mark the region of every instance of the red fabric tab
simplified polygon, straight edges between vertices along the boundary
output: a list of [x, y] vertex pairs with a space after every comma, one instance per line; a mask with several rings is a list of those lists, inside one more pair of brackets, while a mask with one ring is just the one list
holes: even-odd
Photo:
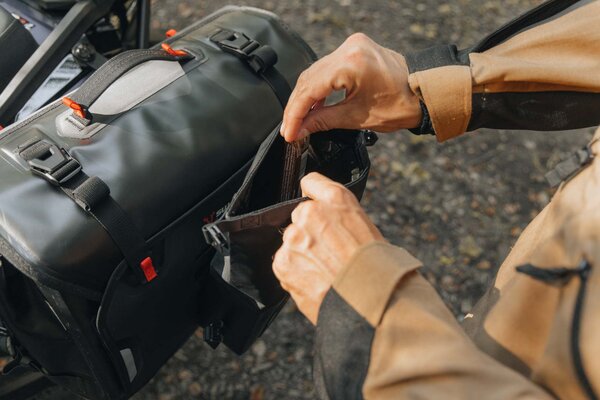
[[154, 266], [151, 257], [146, 257], [145, 259], [141, 261], [140, 266], [144, 274], [147, 281], [148, 282], [152, 281], [153, 279], [157, 277], [157, 274]]
[[186, 52], [187, 51], [173, 49], [170, 45], [166, 43], [162, 43], [161, 45], [162, 49], [168, 53], [169, 54], [175, 57], [182, 57], [190, 55]]
[[170, 29], [166, 31], [165, 36], [168, 38], [175, 36], [177, 33], [178, 32], [174, 29]]

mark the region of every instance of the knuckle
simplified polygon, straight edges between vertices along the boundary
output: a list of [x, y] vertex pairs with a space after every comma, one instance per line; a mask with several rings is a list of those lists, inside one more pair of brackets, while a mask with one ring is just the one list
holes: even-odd
[[365, 43], [370, 41], [370, 38], [365, 34], [361, 32], [356, 32], [349, 36], [347, 40], [348, 43]]
[[283, 240], [284, 243], [292, 244], [297, 242], [301, 236], [301, 234], [300, 230], [297, 226], [292, 224], [284, 231]]
[[276, 253], [273, 259], [273, 263], [272, 267], [274, 272], [279, 279], [284, 276], [286, 271], [287, 261], [289, 257], [285, 248], [280, 248]]
[[314, 201], [305, 201], [298, 205], [292, 214], [292, 221], [295, 223], [302, 223], [306, 221], [311, 218], [311, 216], [316, 210], [315, 208], [316, 206]]
[[327, 201], [333, 203], [341, 203], [349, 201], [348, 194], [348, 190], [341, 186], [336, 185], [332, 185], [324, 191], [324, 196]]
[[305, 89], [306, 85], [306, 83], [310, 81], [309, 80], [310, 68], [305, 70], [299, 75], [299, 76], [297, 80], [297, 88], [301, 91]]
[[328, 121], [321, 116], [315, 116], [310, 122], [309, 130], [316, 132], [320, 132], [327, 131], [331, 129], [330, 124]]

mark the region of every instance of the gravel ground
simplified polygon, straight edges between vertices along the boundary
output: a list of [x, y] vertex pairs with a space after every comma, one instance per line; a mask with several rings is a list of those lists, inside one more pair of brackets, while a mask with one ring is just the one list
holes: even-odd
[[[497, 268], [526, 224], [549, 200], [552, 194], [543, 178], [545, 172], [562, 157], [588, 140], [591, 130], [577, 132], [547, 133], [532, 132], [480, 131], [440, 145], [431, 137], [417, 137], [405, 132], [384, 136], [370, 152], [373, 163], [372, 175], [363, 202], [369, 214], [391, 242], [406, 247], [425, 263], [424, 273], [459, 319], [469, 310], [491, 281]], [[399, 51], [410, 51], [441, 43], [451, 42], [463, 46], [470, 45], [502, 23], [542, 1], [538, 0], [455, 0], [447, 2], [435, 0], [359, 0], [307, 0], [263, 1], [253, 0], [239, 3], [273, 10], [303, 36], [320, 56], [332, 51], [352, 32], [363, 31], [382, 44]], [[222, 347], [214, 351], [203, 343], [200, 332], [193, 336], [144, 390], [135, 396], [135, 400], [156, 399], [313, 399], [314, 395], [311, 379], [313, 328], [290, 303], [266, 333], [246, 355], [239, 357]], [[216, 1], [155, 0], [153, 26], [157, 32], [172, 28], [181, 28], [226, 4]]]

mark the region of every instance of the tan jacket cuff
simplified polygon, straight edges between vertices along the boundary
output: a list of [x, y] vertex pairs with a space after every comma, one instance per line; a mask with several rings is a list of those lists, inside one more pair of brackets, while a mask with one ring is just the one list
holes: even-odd
[[413, 92], [423, 100], [427, 107], [437, 139], [441, 142], [460, 135], [466, 131], [471, 117], [472, 105], [472, 82], [470, 66], [450, 65], [425, 70], [412, 73], [409, 77], [409, 84]]
[[382, 242], [375, 242], [358, 249], [349, 263], [336, 278], [332, 286], [342, 298], [374, 327], [379, 324], [389, 301], [399, 282], [406, 274], [421, 266], [421, 262], [404, 249]]

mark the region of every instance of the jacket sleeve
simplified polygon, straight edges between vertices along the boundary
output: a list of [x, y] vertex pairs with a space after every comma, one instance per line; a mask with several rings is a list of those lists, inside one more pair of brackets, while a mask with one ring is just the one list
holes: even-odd
[[324, 300], [318, 317], [314, 371], [317, 393], [321, 399], [401, 399], [405, 398], [432, 399], [552, 399], [548, 394], [521, 375], [496, 361], [477, 349], [469, 339], [434, 290], [416, 270], [421, 263], [403, 249], [382, 242], [362, 247], [337, 278]]
[[546, 2], [491, 34], [474, 47], [460, 51], [453, 45], [439, 46], [406, 55], [409, 72], [409, 84], [413, 92], [420, 98], [425, 117], [421, 126], [414, 133], [435, 133], [440, 142], [481, 127], [501, 129], [561, 130], [597, 126], [600, 122], [600, 28], [600, 1], [578, 0], [552, 0]]

